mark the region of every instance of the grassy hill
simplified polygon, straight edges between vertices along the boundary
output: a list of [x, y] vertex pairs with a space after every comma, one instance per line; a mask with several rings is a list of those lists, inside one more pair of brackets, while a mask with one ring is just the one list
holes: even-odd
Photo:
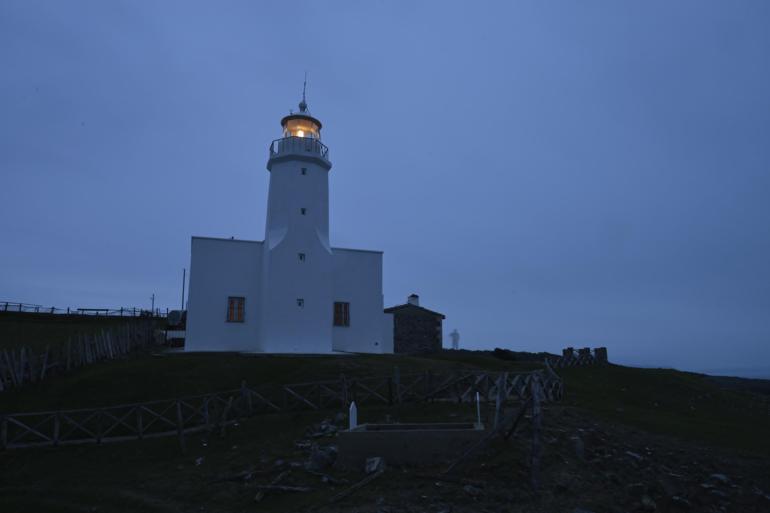
[[[527, 493], [528, 422], [519, 438], [508, 444], [498, 443], [483, 464], [471, 463], [468, 476], [489, 482], [486, 498], [490, 506], [521, 503], [521, 511], [573, 511], [576, 504], [589, 503], [592, 511], [605, 512], [611, 500], [634, 509], [633, 500], [624, 496], [625, 485], [668, 472], [696, 472], [692, 487], [703, 495], [697, 483], [711, 472], [725, 472], [732, 477], [743, 475], [761, 484], [770, 450], [766, 435], [770, 429], [766, 403], [751, 393], [720, 388], [706, 376], [669, 370], [639, 369], [611, 365], [563, 370], [567, 393], [563, 404], [545, 406], [546, 443], [543, 482], [553, 491], [533, 500]], [[9, 451], [0, 454], [0, 493], [4, 511], [202, 511], [297, 511], [326, 499], [343, 488], [320, 484], [318, 477], [293, 468], [289, 481], [313, 487], [311, 493], [275, 495], [255, 506], [254, 491], [247, 482], [218, 482], [218, 478], [257, 468], [257, 482], [269, 482], [280, 470], [278, 461], [302, 462], [306, 456], [294, 443], [306, 436], [305, 429], [334, 412], [285, 412], [246, 419], [224, 436], [200, 434], [187, 437], [187, 453], [181, 453], [175, 437], [113, 444]], [[387, 374], [397, 364], [402, 372], [470, 367], [517, 370], [538, 364], [499, 360], [488, 353], [443, 353], [434, 356], [262, 357], [225, 354], [142, 355], [130, 360], [96, 365], [77, 374], [28, 389], [0, 395], [2, 412], [8, 404], [29, 409], [55, 405], [93, 405], [236, 387], [243, 377], [252, 382], [293, 382], [347, 375]], [[478, 511], [476, 502], [459, 487], [415, 478], [414, 473], [396, 468], [348, 502], [351, 509], [333, 508], [324, 511], [372, 511], [380, 496], [412, 504], [432, 495], [460, 506], [455, 511]], [[475, 409], [467, 404], [432, 403], [362, 408], [360, 422], [382, 421], [387, 415], [401, 421], [472, 420]], [[591, 461], [575, 461], [572, 434], [584, 436]], [[622, 455], [627, 450], [646, 454], [641, 466]], [[505, 487], [514, 487], [515, 498], [492, 495]], [[360, 474], [334, 471], [336, 476], [354, 482]], [[722, 455], [742, 453], [752, 457], [736, 460]], [[615, 450], [613, 460], [595, 457]], [[599, 445], [597, 432], [608, 439]], [[614, 474], [619, 487], [607, 480]]]
[[770, 411], [767, 397], [735, 388], [725, 389], [708, 376], [669, 369], [643, 369], [611, 365], [603, 367], [587, 367], [561, 370], [565, 383], [565, 404], [589, 411], [603, 419], [620, 423], [654, 433], [666, 434], [712, 446], [717, 446], [740, 450], [750, 454], [762, 454], [770, 456]]
[[247, 355], [228, 353], [150, 353], [134, 355], [128, 359], [106, 362], [86, 367], [76, 372], [0, 394], [0, 411], [10, 412], [33, 411], [101, 406], [138, 402], [200, 394], [238, 388], [244, 379], [251, 386], [270, 383], [295, 383], [339, 378], [342, 373], [349, 377], [378, 376], [391, 375], [396, 365], [402, 374], [430, 370], [438, 372], [461, 368], [518, 371], [542, 368], [538, 362], [503, 361], [486, 353], [461, 352], [454, 353], [447, 351], [435, 355], [421, 356], [388, 355], [374, 356], [355, 355], [345, 356], [287, 356]]
[[91, 316], [37, 313], [22, 312], [0, 312], [0, 349], [7, 348], [25, 346], [37, 352], [42, 352], [48, 344], [52, 346], [66, 342], [71, 337], [76, 337], [81, 334], [92, 334], [118, 326], [137, 319], [129, 317], [109, 316]]

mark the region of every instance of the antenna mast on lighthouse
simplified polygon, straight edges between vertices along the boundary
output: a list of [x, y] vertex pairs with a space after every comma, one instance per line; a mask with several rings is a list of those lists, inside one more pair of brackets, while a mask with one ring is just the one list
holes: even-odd
[[300, 108], [300, 112], [306, 112], [307, 110], [306, 96], [307, 76], [307, 72], [305, 72], [304, 80], [303, 85], [302, 100], [299, 106]]

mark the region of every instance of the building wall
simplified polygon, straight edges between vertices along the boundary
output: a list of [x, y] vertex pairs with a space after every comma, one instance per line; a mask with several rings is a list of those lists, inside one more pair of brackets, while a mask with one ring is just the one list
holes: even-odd
[[377, 353], [392, 353], [392, 332], [388, 338], [388, 322], [392, 325], [389, 314], [383, 314], [382, 275], [382, 252], [333, 248], [333, 285], [332, 302], [329, 306], [328, 313], [329, 322], [333, 324], [333, 302], [350, 302], [350, 327], [332, 326], [332, 346], [335, 351]]
[[[328, 238], [328, 170], [314, 161], [289, 160], [273, 163], [271, 167], [266, 237], [262, 262], [263, 274], [262, 287], [263, 306], [261, 336], [263, 351], [275, 353], [329, 353], [332, 349], [331, 311], [332, 307], [332, 254]], [[299, 253], [306, 255], [304, 262], [299, 259]], [[301, 298], [303, 305], [297, 303]], [[300, 211], [306, 209], [305, 215]]]
[[394, 353], [428, 353], [440, 351], [442, 347], [442, 318], [419, 309], [405, 308], [394, 313]]
[[[259, 337], [260, 299], [259, 274], [262, 256], [262, 242], [192, 237], [186, 342], [185, 349], [189, 351], [253, 351], [260, 350]], [[226, 322], [228, 296], [245, 296], [245, 311], [243, 323]]]

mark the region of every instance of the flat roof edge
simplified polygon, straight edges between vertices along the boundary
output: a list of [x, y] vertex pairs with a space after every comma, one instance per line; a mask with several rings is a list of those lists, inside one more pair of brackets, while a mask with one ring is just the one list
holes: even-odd
[[203, 240], [226, 241], [227, 242], [239, 242], [252, 243], [261, 244], [265, 241], [257, 241], [241, 239], [225, 238], [214, 237], [198, 236], [191, 236], [192, 240], [198, 239]]
[[363, 252], [367, 253], [384, 254], [384, 251], [378, 250], [369, 250], [361, 249], [349, 248], [335, 247], [330, 248], [334, 251], [346, 251]]

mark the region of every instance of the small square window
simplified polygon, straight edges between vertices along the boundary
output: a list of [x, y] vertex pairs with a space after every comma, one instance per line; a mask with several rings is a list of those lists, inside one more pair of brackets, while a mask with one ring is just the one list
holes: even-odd
[[228, 297], [227, 314], [226, 322], [244, 322], [245, 306], [245, 297]]
[[350, 302], [334, 302], [333, 319], [333, 325], [343, 327], [350, 327]]
[[304, 253], [298, 253], [298, 260], [301, 262], [305, 262], [306, 260], [306, 254]]
[[304, 299], [302, 298], [298, 298], [297, 301], [297, 306], [300, 308], [304, 308]]
[[304, 208], [300, 208], [300, 211], [301, 215], [306, 215], [307, 211], [307, 209], [303, 207]]
[[302, 175], [306, 175], [307, 173], [307, 168], [301, 168], [301, 173]]

